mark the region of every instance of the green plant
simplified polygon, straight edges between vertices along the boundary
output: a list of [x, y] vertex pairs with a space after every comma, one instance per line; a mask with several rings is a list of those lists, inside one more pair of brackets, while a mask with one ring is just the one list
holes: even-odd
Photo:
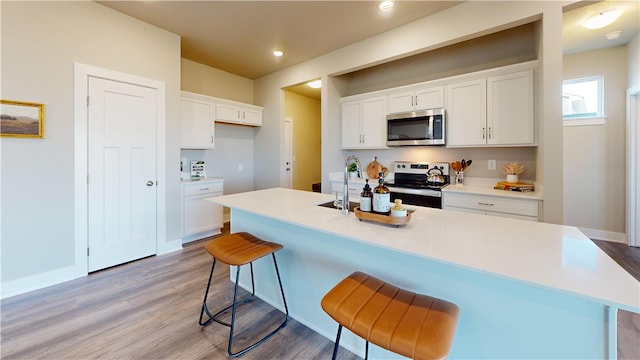
[[356, 163], [350, 163], [348, 167], [348, 171], [351, 172], [355, 172], [359, 169], [358, 168]]

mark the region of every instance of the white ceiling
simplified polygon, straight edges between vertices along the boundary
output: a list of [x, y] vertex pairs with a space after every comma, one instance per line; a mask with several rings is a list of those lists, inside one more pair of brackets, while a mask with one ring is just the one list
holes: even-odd
[[[382, 14], [377, 8], [379, 1], [149, 1], [97, 1], [103, 5], [177, 34], [181, 36], [182, 57], [222, 70], [251, 79], [255, 79], [324, 54], [364, 39], [457, 5], [463, 1], [396, 1], [396, 6], [390, 13]], [[621, 1], [592, 1], [577, 3], [565, 9], [563, 29], [563, 44], [566, 54], [576, 53], [603, 47], [625, 44], [638, 33], [640, 25], [639, 0]], [[611, 6], [621, 8], [625, 12], [615, 23], [599, 30], [588, 30], [579, 25], [582, 20]], [[615, 40], [607, 40], [604, 35], [615, 30], [622, 30], [621, 36]], [[286, 53], [281, 59], [275, 59], [271, 53], [274, 49], [281, 49]], [[319, 96], [319, 90], [305, 95]]]

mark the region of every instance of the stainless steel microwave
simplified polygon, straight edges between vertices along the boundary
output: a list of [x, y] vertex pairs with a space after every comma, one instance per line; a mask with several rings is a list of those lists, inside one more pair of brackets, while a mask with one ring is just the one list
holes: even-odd
[[441, 108], [436, 109], [422, 110], [404, 113], [400, 113], [387, 115], [387, 146], [437, 145], [445, 145], [445, 110]]

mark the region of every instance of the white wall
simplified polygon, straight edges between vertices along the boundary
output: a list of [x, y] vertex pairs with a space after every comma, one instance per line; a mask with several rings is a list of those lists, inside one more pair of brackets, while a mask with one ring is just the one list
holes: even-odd
[[283, 97], [280, 89], [315, 78], [322, 78], [324, 86], [322, 90], [322, 137], [323, 141], [322, 166], [323, 184], [329, 184], [329, 172], [339, 170], [347, 153], [340, 150], [339, 140], [340, 128], [338, 99], [349, 91], [348, 80], [329, 76], [342, 74], [494, 32], [533, 21], [542, 18], [539, 46], [537, 53], [541, 70], [540, 107], [540, 133], [545, 142], [536, 150], [537, 176], [545, 186], [544, 221], [562, 223], [562, 179], [556, 175], [562, 173], [562, 151], [560, 91], [562, 78], [562, 6], [569, 2], [518, 1], [514, 2], [467, 2], [436, 14], [292, 67], [256, 80], [254, 85], [256, 102], [265, 106], [264, 125], [256, 136], [256, 172], [262, 175], [256, 178], [256, 189], [278, 186], [282, 183], [282, 171], [273, 171], [280, 168], [283, 107]]
[[628, 43], [628, 83], [627, 88], [636, 88], [640, 87], [640, 33], [635, 38]]
[[[70, 274], [64, 270], [74, 268], [74, 133], [73, 69], [76, 62], [165, 82], [166, 86], [166, 164], [179, 164], [178, 142], [179, 138], [180, 41], [178, 36], [123, 15], [94, 2], [3, 2], [1, 6], [1, 54], [2, 98], [41, 103], [45, 104], [46, 138], [42, 140], [35, 139], [1, 138], [2, 165], [1, 200], [2, 211], [1, 278], [4, 298], [8, 291], [19, 291], [21, 284], [38, 287], [66, 280], [61, 274]], [[179, 240], [180, 221], [179, 208], [179, 170], [177, 166], [167, 166], [166, 203], [166, 219], [158, 219], [166, 228], [166, 241]]]
[[[566, 56], [564, 60], [564, 80], [599, 75], [604, 75], [604, 108], [607, 122], [603, 125], [577, 126], [568, 126], [563, 129], [565, 217], [565, 224], [587, 229], [617, 233], [624, 240], [625, 226], [625, 178], [626, 156], [625, 137], [627, 73], [627, 46], [620, 46]], [[586, 230], [589, 236], [598, 236]]]

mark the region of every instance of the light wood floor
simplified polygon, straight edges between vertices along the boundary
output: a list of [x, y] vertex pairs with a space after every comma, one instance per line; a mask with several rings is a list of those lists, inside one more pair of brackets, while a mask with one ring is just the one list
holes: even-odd
[[[148, 258], [95, 273], [80, 279], [3, 300], [1, 304], [0, 358], [5, 359], [225, 359], [229, 329], [215, 323], [201, 329], [198, 323], [201, 302], [212, 259], [201, 247], [207, 239], [187, 245], [183, 251]], [[333, 343], [290, 318], [288, 323], [282, 330], [260, 346], [244, 355], [242, 359], [329, 359], [331, 354]], [[618, 355], [620, 359], [640, 359], [640, 315], [620, 311], [618, 333], [619, 339]], [[238, 335], [238, 341], [254, 338], [264, 327], [249, 325], [241, 319], [253, 319], [264, 316], [275, 324], [282, 314], [259, 300], [244, 308], [248, 317], [239, 318], [238, 328], [247, 329]], [[629, 249], [625, 245], [595, 242], [633, 273], [640, 274], [640, 249]], [[228, 266], [217, 266], [211, 297], [217, 303], [230, 301], [232, 293], [231, 283], [228, 279]], [[340, 359], [358, 359], [353, 354], [341, 348]]]

